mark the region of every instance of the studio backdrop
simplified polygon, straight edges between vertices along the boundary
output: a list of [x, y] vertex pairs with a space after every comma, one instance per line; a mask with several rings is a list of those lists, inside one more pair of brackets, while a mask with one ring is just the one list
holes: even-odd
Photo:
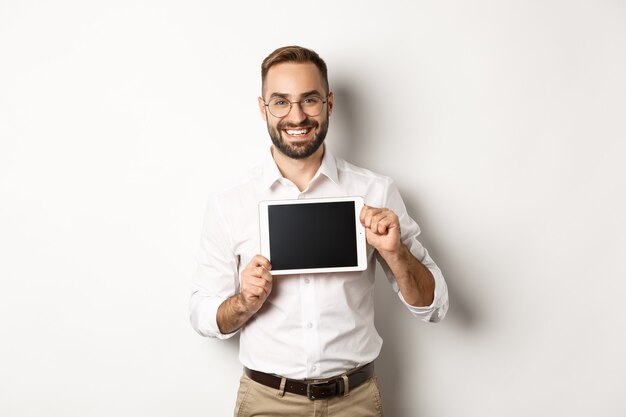
[[392, 417], [520, 417], [524, 416], [619, 417], [626, 415], [626, 316], [625, 312], [626, 190], [626, 3], [622, 1], [408, 1], [230, 2], [142, 0], [28, 2], [1, 0], [0, 9], [0, 415], [10, 417], [191, 417], [232, 415], [241, 369], [236, 338], [223, 342], [199, 337], [189, 325], [188, 301], [204, 211], [209, 195], [251, 171], [271, 144], [257, 106], [261, 60], [278, 46], [296, 44], [314, 49], [327, 61], [335, 105], [326, 142], [335, 155], [395, 179], [411, 215], [422, 226], [421, 240], [448, 279], [450, 312], [440, 324], [420, 323], [404, 309], [379, 269], [376, 287], [376, 325], [385, 342], [376, 366], [387, 414]]

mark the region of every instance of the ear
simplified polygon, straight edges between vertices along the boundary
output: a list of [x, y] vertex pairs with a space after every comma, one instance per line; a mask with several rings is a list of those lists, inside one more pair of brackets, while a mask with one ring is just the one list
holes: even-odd
[[330, 116], [332, 113], [334, 106], [334, 95], [332, 91], [330, 91], [328, 97], [327, 101], [328, 109], [328, 115]]
[[266, 121], [267, 121], [266, 107], [262, 97], [258, 97], [258, 100], [259, 110], [263, 119]]

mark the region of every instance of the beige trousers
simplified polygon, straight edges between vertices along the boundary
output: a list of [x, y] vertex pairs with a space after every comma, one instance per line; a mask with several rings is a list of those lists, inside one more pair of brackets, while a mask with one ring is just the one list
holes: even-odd
[[237, 398], [234, 416], [239, 417], [383, 417], [383, 412], [380, 392], [375, 376], [353, 390], [350, 390], [348, 396], [340, 396], [327, 399], [311, 400], [304, 396], [287, 392], [282, 393], [278, 390], [263, 385], [253, 381], [244, 374], [241, 378]]

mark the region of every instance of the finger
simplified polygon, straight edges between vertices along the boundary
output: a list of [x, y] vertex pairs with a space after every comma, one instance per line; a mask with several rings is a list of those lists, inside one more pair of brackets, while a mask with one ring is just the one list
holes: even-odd
[[262, 267], [260, 267], [262, 270], [260, 276], [259, 274], [259, 278], [260, 278], [267, 282], [272, 283], [273, 279], [273, 277], [270, 272]]
[[265, 297], [267, 293], [266, 292], [263, 286], [251, 286], [248, 290], [248, 292], [251, 296], [259, 298]]
[[261, 279], [261, 281], [259, 283], [258, 288], [261, 288], [265, 297], [269, 296], [270, 292], [271, 294], [272, 286], [272, 282], [267, 280], [268, 279]]
[[271, 283], [273, 281], [273, 277], [270, 272], [265, 269], [261, 266], [253, 267], [246, 270], [243, 275], [248, 278], [248, 281], [258, 283], [258, 285], [264, 285], [263, 282], [267, 282]]
[[362, 224], [364, 224], [364, 221], [370, 207], [364, 204], [361, 210], [359, 218]]
[[242, 290], [245, 294], [254, 296], [267, 295], [271, 292], [272, 284], [268, 281], [262, 278], [253, 277], [249, 277], [244, 286]]
[[242, 274], [243, 276], [256, 277], [260, 277], [263, 272], [264, 271], [262, 267], [253, 265], [254, 264], [249, 264], [244, 270]]
[[383, 210], [376, 208], [370, 208], [365, 214], [363, 224], [365, 227], [370, 228], [373, 220], [375, 216], [381, 212]]
[[263, 275], [267, 272], [266, 271], [263, 266], [257, 266], [253, 269], [254, 273], [254, 276], [259, 278], [262, 279], [263, 279]]
[[365, 205], [364, 205], [361, 210], [360, 215], [359, 217], [362, 224], [366, 224], [364, 223], [366, 220], [376, 208]]
[[382, 209], [374, 215], [372, 216], [369, 227], [374, 233], [378, 233], [378, 225], [380, 221], [384, 219], [387, 215], [388, 210]]
[[377, 227], [378, 234], [384, 234], [388, 232], [389, 228], [393, 225], [394, 221], [394, 219], [390, 216], [386, 216], [378, 222]]
[[268, 259], [261, 255], [256, 254], [251, 260], [249, 264], [253, 264], [255, 266], [260, 266], [266, 269], [267, 270], [271, 270], [271, 264]]
[[271, 269], [271, 266], [268, 261], [264, 258], [258, 259], [255, 256], [248, 264], [243, 272], [252, 275], [259, 276], [264, 271]]

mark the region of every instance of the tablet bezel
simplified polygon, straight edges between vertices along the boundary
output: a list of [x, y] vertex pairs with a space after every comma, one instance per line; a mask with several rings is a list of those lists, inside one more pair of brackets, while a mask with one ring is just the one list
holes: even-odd
[[261, 201], [259, 204], [259, 215], [260, 243], [261, 255], [267, 258], [271, 262], [271, 250], [269, 236], [268, 207], [274, 205], [285, 205], [346, 202], [354, 202], [355, 211], [354, 216], [356, 234], [355, 237], [357, 245], [357, 266], [341, 267], [308, 268], [277, 270], [270, 270], [272, 275], [304, 274], [327, 273], [362, 271], [367, 269], [367, 252], [365, 230], [360, 221], [360, 215], [364, 202], [363, 197], [350, 197], [340, 197], [320, 198], [302, 199]]

